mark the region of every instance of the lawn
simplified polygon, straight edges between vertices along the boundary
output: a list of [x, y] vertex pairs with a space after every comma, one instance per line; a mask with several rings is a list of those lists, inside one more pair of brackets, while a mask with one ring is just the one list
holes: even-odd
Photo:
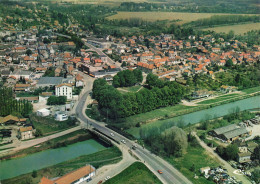
[[[182, 157], [176, 158], [166, 158], [168, 162], [169, 162], [175, 166], [182, 174], [188, 178], [195, 184], [213, 184], [214, 182], [209, 181], [200, 175], [199, 169], [203, 167], [207, 167], [208, 166], [212, 167], [216, 167], [220, 165], [217, 161], [209, 156], [203, 148], [199, 145], [195, 147], [189, 146], [188, 147], [187, 151]], [[191, 171], [190, 168], [191, 168], [194, 163], [195, 169], [195, 171]], [[194, 174], [195, 174], [200, 177], [198, 179], [194, 179]]]
[[[213, 15], [229, 15], [231, 14], [221, 13], [193, 13], [175, 12], [119, 12], [116, 14], [108, 17], [108, 19], [112, 20], [115, 19], [123, 19], [138, 18], [149, 21], [165, 20], [174, 21], [179, 20], [178, 23], [178, 24], [182, 24], [198, 20], [198, 19], [209, 18]], [[235, 15], [237, 14], [233, 14], [231, 15]]]
[[236, 93], [235, 94], [231, 94], [225, 95], [220, 96], [213, 99], [205, 100], [198, 103], [196, 104], [209, 104], [214, 103], [225, 100], [231, 99], [240, 95]]
[[116, 176], [107, 181], [106, 184], [161, 184], [160, 180], [142, 163], [138, 162], [133, 163], [133, 164], [123, 171]]
[[1, 158], [2, 159], [6, 159], [22, 157], [38, 152], [40, 152], [49, 149], [65, 146], [71, 144], [78, 142], [87, 140], [93, 138], [91, 134], [88, 132], [84, 130], [77, 130], [77, 131], [64, 135], [54, 139], [52, 139], [46, 142], [42, 143], [40, 147], [30, 147], [14, 153], [15, 154], [8, 155]]
[[31, 177], [32, 173], [25, 174], [17, 177], [1, 181], [2, 184], [22, 184], [27, 183], [34, 184], [38, 184], [40, 180], [43, 176], [50, 178], [54, 178], [55, 177], [64, 175], [67, 173], [84, 166], [87, 164], [91, 164], [92, 165], [96, 168], [98, 168], [104, 165], [115, 163], [120, 161], [121, 159], [122, 154], [119, 149], [115, 147], [112, 147], [107, 149], [93, 154], [87, 155], [82, 156], [69, 161], [64, 162], [47, 168], [42, 169], [37, 171], [37, 177], [35, 178]]
[[254, 30], [259, 30], [260, 28], [260, 23], [249, 23], [245, 24], [233, 25], [224, 26], [220, 26], [212, 28], [206, 28], [202, 30], [209, 30], [214, 31], [220, 33], [218, 32], [223, 32], [227, 33], [232, 30], [233, 30], [235, 34], [243, 34], [249, 31]]

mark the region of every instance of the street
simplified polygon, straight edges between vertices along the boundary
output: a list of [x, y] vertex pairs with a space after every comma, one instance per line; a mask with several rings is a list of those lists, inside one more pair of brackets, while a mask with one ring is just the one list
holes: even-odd
[[[132, 151], [152, 172], [164, 183], [173, 184], [191, 184], [191, 182], [176, 169], [170, 164], [159, 157], [151, 153], [146, 149], [142, 148], [139, 144], [136, 150], [132, 150]], [[126, 142], [123, 147], [123, 148], [127, 150], [131, 149], [131, 148], [134, 143], [134, 142], [115, 132], [106, 127], [104, 123], [98, 122], [94, 120], [90, 119], [85, 115], [86, 101], [90, 91], [86, 91], [81, 97], [82, 100], [79, 100], [79, 102], [76, 108], [76, 113], [79, 119], [86, 124], [91, 124], [91, 126], [104, 134], [108, 137], [112, 138], [111, 134], [112, 133], [114, 134], [113, 139], [114, 139], [120, 142], [121, 140], [125, 140]], [[162, 170], [164, 174], [159, 174], [156, 170]]]

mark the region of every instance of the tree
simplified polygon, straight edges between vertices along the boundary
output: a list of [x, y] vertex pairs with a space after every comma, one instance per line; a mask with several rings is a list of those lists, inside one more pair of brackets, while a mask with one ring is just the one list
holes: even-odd
[[32, 51], [29, 49], [26, 50], [26, 55], [29, 56], [32, 54]]
[[36, 170], [33, 170], [32, 175], [33, 178], [36, 178], [37, 176], [38, 175]]
[[259, 168], [255, 169], [252, 173], [252, 178], [256, 183], [260, 183], [260, 169]]
[[235, 160], [237, 157], [239, 150], [237, 145], [235, 144], [231, 144], [227, 146], [225, 150], [225, 156], [226, 160]]
[[233, 63], [231, 59], [230, 59], [226, 61], [226, 65], [224, 66], [228, 67], [232, 67], [233, 65]]
[[118, 75], [115, 75], [113, 78], [113, 85], [115, 88], [120, 87], [120, 79]]
[[155, 86], [156, 86], [158, 78], [159, 77], [151, 73], [150, 73], [147, 75], [146, 82], [148, 84], [149, 88], [151, 88]]
[[45, 39], [44, 37], [43, 42], [44, 44], [48, 44], [52, 42], [48, 39], [46, 37]]
[[12, 72], [14, 71], [14, 67], [12, 65], [10, 68], [11, 73]]
[[253, 154], [251, 156], [252, 160], [258, 160], [260, 163], [260, 145], [258, 145], [254, 150]]
[[124, 60], [121, 65], [121, 67], [126, 67], [127, 65], [127, 64]]

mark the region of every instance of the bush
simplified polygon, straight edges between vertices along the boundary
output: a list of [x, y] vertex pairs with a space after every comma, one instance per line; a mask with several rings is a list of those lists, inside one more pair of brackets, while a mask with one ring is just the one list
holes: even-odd
[[47, 101], [47, 105], [64, 105], [66, 103], [67, 99], [67, 97], [65, 96], [57, 96], [59, 97], [55, 96], [50, 96]]
[[33, 170], [32, 175], [33, 178], [36, 178], [37, 176], [38, 175], [36, 170]]

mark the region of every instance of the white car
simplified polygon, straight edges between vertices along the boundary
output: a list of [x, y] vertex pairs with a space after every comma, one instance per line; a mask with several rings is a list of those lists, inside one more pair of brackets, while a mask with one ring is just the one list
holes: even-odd
[[112, 134], [111, 132], [111, 136], [114, 136], [113, 132]]
[[126, 141], [125, 140], [121, 140], [122, 143], [125, 144], [126, 144]]
[[110, 176], [107, 176], [105, 179], [106, 181], [110, 179]]

